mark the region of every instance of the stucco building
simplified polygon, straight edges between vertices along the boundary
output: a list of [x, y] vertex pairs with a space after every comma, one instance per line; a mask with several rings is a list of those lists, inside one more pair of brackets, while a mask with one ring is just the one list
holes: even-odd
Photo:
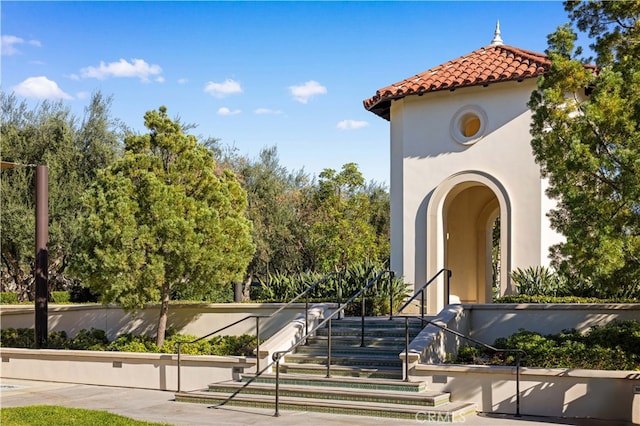
[[[494, 291], [504, 295], [513, 292], [510, 275], [514, 269], [548, 264], [548, 248], [560, 238], [551, 228], [546, 214], [554, 204], [545, 194], [546, 183], [532, 154], [530, 130], [531, 114], [527, 104], [538, 77], [548, 71], [551, 64], [546, 55], [502, 44], [498, 26], [492, 44], [378, 90], [374, 96], [364, 101], [365, 108], [390, 122], [391, 268], [418, 288], [442, 268], [452, 269], [451, 292], [464, 303], [490, 303]], [[440, 281], [428, 292], [429, 312], [438, 312], [445, 303], [444, 285]]]

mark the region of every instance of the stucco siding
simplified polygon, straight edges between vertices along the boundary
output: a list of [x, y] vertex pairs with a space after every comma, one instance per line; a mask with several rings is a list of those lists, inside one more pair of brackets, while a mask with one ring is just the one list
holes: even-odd
[[[410, 96], [392, 103], [391, 114], [392, 268], [401, 263], [405, 281], [420, 285], [445, 264], [441, 254], [429, 252], [427, 221], [441, 218], [427, 218], [427, 208], [434, 192], [444, 181], [462, 172], [481, 173], [496, 181], [505, 190], [510, 210], [510, 243], [507, 248], [511, 268], [547, 264], [548, 242], [558, 240], [548, 228], [548, 221], [545, 216], [550, 203], [546, 198], [538, 166], [535, 162], [530, 144], [529, 130], [531, 114], [527, 106], [530, 94], [535, 88], [535, 80], [526, 80], [520, 83], [514, 82], [430, 94], [423, 96]], [[469, 104], [479, 108], [486, 113], [486, 129], [483, 136], [473, 144], [463, 145], [452, 137], [451, 122], [458, 111]]]

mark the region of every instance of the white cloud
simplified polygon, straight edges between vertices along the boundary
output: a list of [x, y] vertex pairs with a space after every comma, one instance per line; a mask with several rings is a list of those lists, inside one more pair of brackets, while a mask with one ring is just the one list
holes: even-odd
[[370, 124], [366, 121], [352, 120], [342, 120], [337, 124], [337, 128], [343, 130], [348, 130], [359, 129], [367, 126]]
[[260, 115], [280, 115], [284, 114], [283, 111], [279, 110], [275, 110], [267, 108], [257, 108], [254, 112], [255, 114]]
[[179, 79], [178, 79], [177, 83], [181, 85], [187, 84], [188, 80], [187, 78], [181, 78]]
[[8, 56], [18, 54], [20, 53], [16, 46], [23, 44], [27, 44], [38, 47], [42, 47], [40, 41], [36, 40], [31, 40], [27, 41], [19, 37], [11, 35], [2, 35], [1, 39], [0, 50], [2, 55]]
[[163, 83], [165, 82], [165, 78], [163, 76], [159, 76], [154, 80], [159, 83]]
[[50, 99], [64, 99], [69, 100], [74, 98], [66, 93], [54, 82], [43, 76], [33, 77], [28, 78], [19, 84], [13, 87], [12, 90], [19, 95], [27, 98]]
[[81, 77], [86, 78], [95, 78], [101, 80], [111, 77], [132, 78], [138, 78], [144, 82], [148, 82], [150, 76], [160, 76], [156, 78], [161, 78], [162, 68], [156, 64], [151, 65], [141, 59], [133, 58], [131, 63], [122, 58], [117, 62], [112, 62], [107, 64], [102, 60], [97, 68], [92, 66], [80, 69]]
[[242, 93], [242, 89], [240, 83], [231, 79], [228, 79], [221, 83], [218, 83], [211, 81], [207, 83], [203, 91], [210, 94], [215, 97], [222, 98], [230, 95]]
[[235, 110], [230, 110], [229, 108], [225, 107], [221, 107], [220, 109], [219, 107], [217, 114], [220, 115], [225, 116], [229, 116], [236, 115], [241, 113], [241, 110], [237, 109]]
[[326, 87], [315, 81], [311, 80], [301, 85], [291, 86], [289, 88], [290, 92], [295, 100], [303, 104], [307, 104], [309, 100], [313, 97], [317, 95], [322, 95], [327, 93]]
[[76, 98], [79, 99], [85, 99], [89, 98], [90, 94], [90, 93], [85, 91], [81, 91], [76, 93]]

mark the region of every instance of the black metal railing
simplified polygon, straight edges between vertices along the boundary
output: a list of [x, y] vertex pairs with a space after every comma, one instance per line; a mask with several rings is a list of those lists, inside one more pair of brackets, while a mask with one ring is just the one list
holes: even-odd
[[327, 343], [327, 361], [326, 378], [331, 377], [331, 323], [335, 316], [339, 318], [346, 308], [350, 304], [359, 297], [361, 297], [361, 346], [364, 346], [365, 324], [366, 298], [366, 291], [382, 279], [384, 275], [388, 276], [390, 289], [394, 276], [393, 271], [388, 270], [384, 270], [370, 280], [356, 293], [347, 300], [344, 304], [340, 306], [326, 318], [310, 330], [294, 344], [286, 350], [278, 351], [274, 352], [272, 357], [273, 361], [270, 365], [275, 364], [275, 412], [274, 416], [279, 417], [279, 387], [280, 361], [286, 354], [291, 352], [306, 341], [309, 337], [319, 329], [327, 325], [328, 334]]
[[[452, 271], [444, 268], [439, 271], [413, 294], [394, 314], [391, 307], [390, 314], [390, 319], [391, 319], [401, 313], [420, 295], [420, 308], [421, 318], [424, 319], [426, 301], [426, 289], [442, 274], [444, 274], [445, 280], [445, 306], [449, 304], [450, 292], [450, 279], [452, 275]], [[393, 307], [393, 299], [391, 294], [390, 299], [390, 306]]]
[[[420, 319], [423, 328], [425, 325], [425, 318], [424, 320], [426, 299], [425, 293], [428, 286], [435, 282], [436, 278], [442, 274], [444, 274], [445, 280], [445, 289], [446, 305], [448, 304], [450, 295], [450, 279], [453, 273], [449, 270], [444, 268], [439, 271], [415, 292], [394, 314], [392, 310], [390, 310], [390, 319], [392, 319], [400, 314], [420, 295]], [[409, 361], [408, 359], [409, 355], [409, 322], [410, 316], [405, 315], [405, 363], [404, 381], [409, 381], [408, 369]]]
[[309, 286], [301, 293], [272, 313], [268, 315], [251, 315], [238, 320], [205, 335], [190, 341], [182, 341], [176, 342], [177, 352], [177, 392], [181, 392], [181, 346], [187, 344], [193, 344], [217, 334], [229, 328], [251, 319], [256, 319], [256, 372], [262, 373], [272, 365], [271, 363], [261, 371], [260, 368], [260, 319], [266, 319], [274, 317], [304, 296], [305, 296], [305, 312], [304, 316], [305, 326], [305, 335], [309, 335], [308, 324], [309, 298], [310, 292], [333, 276], [338, 276], [337, 298], [337, 302], [339, 309], [342, 305], [342, 273], [338, 272], [331, 272]]
[[455, 330], [450, 329], [443, 325], [430, 320], [425, 320], [424, 316], [425, 312], [425, 291], [430, 284], [434, 282], [439, 275], [444, 273], [445, 279], [445, 306], [449, 304], [450, 292], [450, 279], [452, 275], [451, 271], [443, 268], [439, 271], [430, 279], [410, 298], [397, 310], [395, 314], [390, 314], [390, 319], [401, 314], [419, 295], [421, 300], [420, 307], [420, 317], [413, 317], [409, 315], [404, 315], [405, 323], [405, 340], [404, 381], [409, 382], [409, 346], [410, 342], [409, 325], [409, 320], [420, 320], [423, 329], [427, 323], [433, 325], [446, 332], [450, 333], [493, 351], [497, 353], [507, 353], [511, 352], [516, 354], [516, 416], [520, 417], [520, 362], [523, 355], [527, 356], [525, 351], [518, 349], [499, 349], [478, 340], [465, 335]]
[[[523, 357], [526, 357], [526, 353], [524, 350], [518, 349], [497, 348], [473, 338], [451, 329], [443, 325], [430, 320], [427, 320], [426, 322], [439, 328], [444, 331], [455, 335], [485, 348], [493, 351], [496, 353], [515, 353], [516, 355], [516, 416], [520, 418], [520, 375], [521, 361]], [[408, 354], [408, 349], [405, 350]]]

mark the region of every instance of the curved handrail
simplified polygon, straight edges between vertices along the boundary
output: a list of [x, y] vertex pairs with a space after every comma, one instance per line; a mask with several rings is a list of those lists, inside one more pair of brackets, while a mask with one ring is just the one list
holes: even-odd
[[351, 297], [341, 306], [322, 321], [320, 322], [286, 350], [277, 351], [273, 353], [272, 358], [276, 366], [275, 371], [276, 376], [275, 403], [275, 417], [279, 416], [279, 364], [282, 357], [299, 346], [309, 338], [314, 332], [328, 324], [328, 341], [327, 370], [327, 377], [330, 377], [331, 355], [331, 322], [334, 317], [340, 315], [348, 305], [360, 296], [363, 296], [361, 300], [361, 319], [362, 328], [361, 339], [361, 346], [364, 346], [364, 320], [365, 300], [364, 293], [377, 282], [381, 279], [383, 275], [388, 274], [392, 280], [395, 272], [388, 270], [384, 270], [370, 280], [355, 294]]
[[[339, 307], [341, 303], [342, 277], [342, 272], [334, 271], [327, 274], [317, 281], [309, 286], [304, 291], [274, 312], [269, 315], [250, 315], [211, 332], [205, 335], [189, 341], [177, 341], [175, 344], [177, 348], [177, 391], [181, 392], [181, 346], [184, 344], [191, 344], [196, 343], [240, 323], [252, 318], [256, 318], [256, 371], [260, 371], [260, 345], [259, 322], [260, 318], [272, 318], [304, 296], [321, 284], [327, 281], [332, 275], [338, 275], [339, 279], [338, 292], [337, 296]], [[305, 330], [308, 330], [308, 322], [307, 318], [308, 306], [308, 296], [305, 301]], [[264, 369], [266, 370], [271, 364]]]
[[439, 271], [430, 279], [423, 285], [397, 310], [395, 314], [391, 314], [390, 317], [391, 319], [401, 313], [411, 302], [415, 300], [418, 295], [421, 295], [421, 316], [424, 317], [424, 308], [425, 300], [424, 293], [427, 287], [432, 283], [433, 283], [438, 276], [446, 271], [446, 288], [447, 304], [450, 294], [450, 288], [449, 281], [452, 275], [451, 270], [444, 268]]
[[421, 297], [421, 318], [405, 316], [405, 365], [404, 380], [409, 381], [409, 373], [408, 369], [409, 363], [409, 327], [408, 325], [409, 319], [419, 319], [424, 326], [425, 323], [433, 325], [445, 331], [484, 347], [498, 353], [516, 353], [516, 416], [520, 417], [520, 362], [523, 355], [526, 357], [526, 351], [519, 349], [499, 349], [466, 335], [430, 320], [424, 320], [425, 289], [441, 274], [446, 272], [445, 278], [446, 280], [445, 285], [446, 289], [445, 294], [447, 298], [447, 305], [450, 297], [450, 280], [452, 273], [449, 269], [443, 268], [438, 272], [415, 292], [413, 296], [406, 301], [395, 313], [390, 315], [390, 319], [398, 315], [413, 301], [420, 295]]
[[[473, 338], [457, 331], [449, 328], [445, 325], [439, 324], [431, 320], [425, 322], [442, 330], [450, 333], [488, 349], [498, 353], [516, 353], [516, 416], [520, 417], [520, 362], [523, 356], [526, 357], [526, 351], [519, 349], [512, 349], [504, 348], [506, 349], [497, 348], [488, 344]], [[405, 362], [405, 374], [408, 379], [408, 347], [404, 350], [406, 355]], [[409, 316], [404, 320], [408, 323]]]

